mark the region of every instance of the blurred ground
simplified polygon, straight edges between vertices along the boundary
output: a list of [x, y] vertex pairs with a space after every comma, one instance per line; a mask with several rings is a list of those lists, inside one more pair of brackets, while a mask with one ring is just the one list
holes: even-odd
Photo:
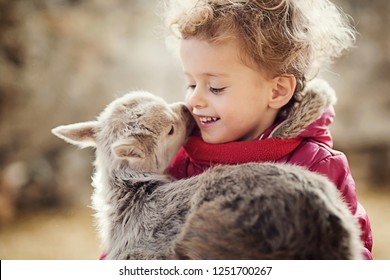
[[92, 213], [90, 208], [77, 208], [46, 211], [38, 213], [26, 214], [16, 220], [2, 230], [0, 230], [0, 259], [27, 259], [58, 260], [62, 259], [67, 260], [73, 260], [98, 259], [100, 253], [98, 240], [93, 223]]

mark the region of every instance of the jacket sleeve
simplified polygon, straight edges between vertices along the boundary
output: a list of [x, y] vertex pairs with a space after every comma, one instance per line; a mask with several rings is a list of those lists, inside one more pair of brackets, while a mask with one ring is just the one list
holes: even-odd
[[365, 248], [364, 257], [367, 259], [372, 259], [372, 234], [370, 222], [367, 214], [363, 206], [359, 203], [357, 199], [355, 183], [352, 177], [347, 159], [343, 153], [339, 153], [327, 157], [318, 162], [311, 167], [310, 170], [321, 174], [325, 176], [336, 185], [347, 203], [351, 211], [358, 220], [361, 228], [361, 238]]

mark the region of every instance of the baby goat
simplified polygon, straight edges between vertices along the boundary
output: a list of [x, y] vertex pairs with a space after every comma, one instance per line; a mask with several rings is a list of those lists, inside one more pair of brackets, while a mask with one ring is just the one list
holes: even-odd
[[184, 105], [179, 103], [168, 105], [164, 100], [146, 92], [133, 92], [115, 100], [105, 109], [95, 121], [60, 126], [52, 130], [55, 135], [70, 143], [83, 147], [96, 147], [95, 173], [93, 177], [93, 188], [92, 204], [96, 214], [98, 228], [107, 259], [360, 259], [362, 250], [357, 223], [340, 197], [335, 186], [323, 177], [296, 166], [266, 163], [252, 163], [240, 165], [214, 167], [202, 174], [185, 180], [175, 181], [163, 173], [192, 129], [193, 123], [190, 114]]

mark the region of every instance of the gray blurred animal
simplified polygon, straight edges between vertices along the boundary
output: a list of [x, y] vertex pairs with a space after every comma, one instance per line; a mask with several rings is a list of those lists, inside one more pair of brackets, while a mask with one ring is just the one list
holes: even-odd
[[[360, 259], [362, 250], [357, 223], [340, 197], [336, 188], [325, 178], [296, 166], [267, 163], [251, 163], [242, 165], [213, 167], [201, 175], [184, 180], [176, 181], [163, 173], [191, 131], [193, 124], [190, 114], [184, 105], [179, 103], [169, 105], [160, 98], [146, 92], [133, 92], [115, 100], [93, 121], [56, 127], [52, 132], [69, 143], [84, 147], [96, 147], [95, 173], [93, 177], [94, 193], [92, 199], [100, 235], [107, 259]], [[308, 90], [317, 107], [306, 121], [311, 122], [320, 107], [327, 106], [329, 99], [322, 94], [313, 94], [320, 91]], [[289, 125], [285, 123], [276, 135], [290, 135], [295, 132], [288, 131]], [[291, 114], [310, 110], [306, 107], [293, 109]]]

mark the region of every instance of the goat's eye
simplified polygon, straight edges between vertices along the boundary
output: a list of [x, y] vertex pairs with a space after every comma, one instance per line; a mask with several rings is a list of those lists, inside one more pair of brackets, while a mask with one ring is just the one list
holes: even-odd
[[174, 126], [172, 126], [168, 134], [169, 135], [173, 135], [174, 131]]

